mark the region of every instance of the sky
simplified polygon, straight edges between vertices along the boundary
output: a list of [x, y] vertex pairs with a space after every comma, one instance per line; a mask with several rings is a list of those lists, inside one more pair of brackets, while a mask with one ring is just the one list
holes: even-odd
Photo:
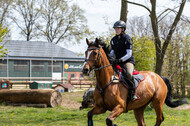
[[[101, 36], [102, 32], [105, 32], [109, 30], [112, 26], [115, 21], [119, 20], [120, 16], [121, 0], [78, 0], [74, 0], [74, 3], [78, 4], [84, 11], [85, 9], [85, 15], [88, 21], [88, 25], [90, 29], [90, 30], [95, 31], [95, 32], [97, 36]], [[128, 18], [130, 18], [136, 16], [148, 16], [149, 14], [147, 10], [142, 7], [141, 7], [134, 5], [128, 4]], [[175, 3], [170, 0], [157, 0], [157, 12], [160, 12], [164, 10], [164, 8], [169, 8], [167, 7], [173, 8], [177, 5], [180, 5]], [[85, 39], [81, 41], [81, 44], [77, 45], [74, 46], [69, 48], [71, 50], [78, 53], [83, 53], [86, 49], [87, 47]], [[188, 2], [185, 7], [184, 10], [183, 14], [190, 17], [190, 12], [189, 10], [190, 6], [190, 2]], [[130, 0], [132, 1], [139, 2], [145, 5], [149, 6], [151, 5], [147, 2], [142, 3], [142, 0]], [[109, 24], [110, 25], [105, 24], [105, 19]], [[143, 0], [146, 1], [150, 1], [148, 0]]]
[[[101, 36], [102, 33], [107, 31], [112, 27], [113, 23], [119, 20], [120, 16], [121, 0], [72, 0], [72, 3], [78, 4], [80, 8], [82, 8], [85, 12], [84, 14], [88, 21], [88, 25], [90, 30], [95, 32], [97, 36]], [[134, 5], [128, 4], [128, 18], [130, 18], [136, 16], [148, 16], [149, 14], [147, 10], [141, 7]], [[176, 4], [170, 0], [157, 0], [157, 12], [161, 12], [163, 9], [164, 8], [169, 8], [167, 7], [174, 8], [175, 5], [179, 5], [180, 4]], [[85, 51], [87, 47], [85, 39], [83, 39], [82, 41], [81, 39], [81, 44], [77, 44], [71, 47], [66, 47], [69, 49], [74, 52], [79, 53], [84, 53], [84, 49]], [[183, 14], [190, 17], [190, 11], [188, 10], [190, 7], [190, 2], [188, 2], [185, 7], [184, 10]], [[138, 2], [148, 6], [150, 6], [149, 2], [148, 1], [150, 0], [130, 0], [133, 1]], [[16, 35], [11, 38], [15, 40], [21, 39]], [[105, 23], [107, 20], [108, 24]]]

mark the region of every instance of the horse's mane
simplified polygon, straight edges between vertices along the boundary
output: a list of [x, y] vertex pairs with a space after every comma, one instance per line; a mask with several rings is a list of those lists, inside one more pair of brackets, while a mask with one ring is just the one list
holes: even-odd
[[91, 41], [91, 44], [90, 42], [89, 47], [92, 46], [98, 47], [100, 46], [98, 45], [102, 46], [103, 49], [107, 56], [109, 55], [107, 54], [109, 54], [111, 50], [111, 46], [106, 43], [106, 42], [101, 39], [98, 39], [98, 41], [99, 45], [95, 42]]

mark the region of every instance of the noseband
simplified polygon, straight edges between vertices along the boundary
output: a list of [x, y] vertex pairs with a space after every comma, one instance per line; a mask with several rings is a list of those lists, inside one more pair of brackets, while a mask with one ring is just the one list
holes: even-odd
[[98, 55], [96, 59], [97, 60], [93, 59], [86, 59], [85, 57], [85, 63], [86, 61], [89, 65], [90, 66], [89, 62], [87, 61], [95, 61], [95, 62], [93, 66], [91, 67], [95, 69], [97, 67], [95, 67], [97, 63], [98, 59], [100, 55], [100, 48], [96, 47], [97, 48], [91, 48], [86, 50], [94, 50], [98, 49], [99, 51], [98, 50]]
[[85, 63], [86, 61], [89, 65], [90, 66], [89, 62], [87, 61], [95, 61], [95, 62], [93, 66], [92, 67], [95, 71], [98, 70], [99, 70], [106, 67], [113, 65], [112, 64], [104, 66], [97, 68], [96, 67], [97, 62], [99, 57], [101, 57], [100, 52], [100, 48], [96, 47], [97, 48], [91, 48], [86, 50], [94, 50], [98, 49], [99, 51], [98, 50], [98, 55], [96, 59], [97, 60], [93, 59], [86, 59], [85, 57]]

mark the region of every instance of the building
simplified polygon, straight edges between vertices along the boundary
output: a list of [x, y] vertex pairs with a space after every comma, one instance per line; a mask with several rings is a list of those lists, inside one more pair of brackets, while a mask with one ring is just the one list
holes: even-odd
[[51, 80], [60, 80], [64, 78], [69, 78], [67, 79], [73, 78], [77, 79], [83, 76], [81, 72], [83, 63], [84, 61], [84, 57], [78, 56], [73, 52], [65, 48], [63, 48], [59, 46], [52, 43], [36, 41], [21, 41], [9, 40], [11, 41], [6, 41], [4, 48], [8, 48], [8, 54], [7, 54], [3, 57], [0, 60], [0, 77], [26, 77], [30, 78], [37, 77], [49, 77], [53, 79]]
[[58, 84], [53, 88], [56, 90], [62, 93], [65, 92], [74, 92], [75, 87], [73, 86], [69, 83], [65, 84]]

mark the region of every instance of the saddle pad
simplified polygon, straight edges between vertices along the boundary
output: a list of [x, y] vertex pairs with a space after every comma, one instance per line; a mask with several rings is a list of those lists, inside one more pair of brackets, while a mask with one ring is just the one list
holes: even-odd
[[146, 78], [140, 73], [138, 74], [133, 75], [135, 84], [135, 90], [137, 88], [140, 83], [141, 82]]
[[[140, 83], [141, 82], [146, 78], [142, 75], [142, 74], [138, 72], [139, 73], [132, 76], [134, 77], [135, 89], [136, 89]], [[114, 83], [119, 83], [121, 81], [118, 77], [113, 75], [111, 78], [111, 79], [113, 82]], [[128, 87], [129, 86], [124, 84], [124, 86], [128, 88]]]

